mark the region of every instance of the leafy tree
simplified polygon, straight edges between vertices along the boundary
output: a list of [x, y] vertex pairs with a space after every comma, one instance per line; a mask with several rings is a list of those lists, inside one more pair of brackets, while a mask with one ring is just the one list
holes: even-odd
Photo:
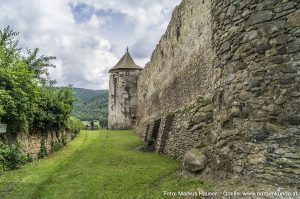
[[30, 121], [28, 116], [33, 116], [35, 109], [35, 104], [37, 96], [37, 84], [35, 80], [33, 71], [29, 70], [21, 55], [21, 49], [18, 48], [18, 42], [13, 39], [17, 34], [8, 27], [1, 31], [0, 32], [0, 98], [1, 96], [0, 106], [2, 110], [2, 120], [7, 123], [10, 131], [15, 132], [28, 129]]
[[59, 131], [66, 128], [66, 124], [73, 107], [73, 103], [75, 99], [73, 89], [70, 87], [63, 89], [57, 89], [53, 87], [54, 81], [49, 78], [48, 68], [55, 67], [51, 62], [56, 57], [43, 55], [39, 56], [39, 49], [29, 50], [25, 53], [21, 51], [22, 49], [18, 47], [18, 42], [15, 38], [18, 34], [10, 29], [10, 27], [6, 27], [4, 30], [0, 30], [0, 116], [3, 122], [8, 124], [8, 132], [15, 134], [22, 131], [40, 130], [45, 133], [49, 131]]
[[73, 93], [73, 91], [71, 87], [62, 90], [56, 89], [52, 87], [40, 87], [39, 90], [38, 110], [40, 110], [35, 114], [34, 121], [34, 126], [40, 129], [44, 132], [51, 131], [58, 131], [66, 127], [66, 123], [71, 112], [73, 107], [73, 102], [75, 99]]
[[28, 67], [28, 69], [34, 73], [34, 78], [38, 79], [41, 82], [39, 83], [53, 85], [57, 82], [55, 80], [51, 80], [49, 77], [49, 75], [48, 68], [52, 67], [55, 68], [55, 65], [50, 62], [55, 59], [57, 58], [53, 56], [47, 56], [41, 55], [43, 56], [38, 56], [39, 49], [35, 48], [37, 49], [31, 50], [27, 50], [27, 54], [28, 54], [24, 59]]

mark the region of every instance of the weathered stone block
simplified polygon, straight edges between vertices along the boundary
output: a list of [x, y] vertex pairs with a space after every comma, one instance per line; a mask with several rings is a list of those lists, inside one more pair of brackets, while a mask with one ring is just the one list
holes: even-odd
[[244, 17], [248, 16], [253, 12], [247, 9], [242, 12], [242, 17]]
[[252, 88], [259, 87], [261, 84], [261, 80], [256, 78], [255, 78], [251, 80], [248, 85], [246, 89], [247, 90], [251, 90]]
[[252, 130], [248, 131], [246, 135], [246, 139], [253, 142], [261, 142], [268, 138], [270, 134], [269, 130], [265, 128], [261, 128], [263, 129], [256, 130]]
[[241, 61], [237, 61], [236, 63], [235, 61], [235, 68], [238, 70], [243, 70], [247, 68], [248, 67], [248, 63], [247, 65], [246, 63]]
[[267, 21], [271, 20], [273, 17], [273, 12], [268, 10], [263, 10], [265, 11], [259, 11], [256, 13], [251, 14], [251, 15], [248, 21], [247, 20], [247, 25], [251, 25]]
[[269, 115], [276, 115], [280, 114], [278, 113], [280, 109], [280, 107], [276, 105], [272, 104], [271, 105], [265, 106], [262, 107], [262, 110], [267, 111], [271, 114]]
[[300, 51], [300, 38], [297, 39], [289, 43], [287, 47], [287, 53], [291, 53], [298, 52]]
[[202, 107], [198, 110], [201, 112], [211, 112], [213, 109], [213, 105], [211, 104], [210, 103], [209, 105]]
[[296, 9], [292, 9], [288, 10], [283, 10], [275, 14], [274, 18], [276, 19], [279, 18], [283, 17], [290, 14], [291, 12], [292, 14], [295, 10]]
[[267, 50], [271, 48], [271, 46], [268, 40], [266, 40], [259, 42], [256, 46], [256, 51], [259, 53], [263, 53]]
[[191, 172], [198, 172], [204, 169], [207, 163], [207, 159], [205, 155], [200, 151], [196, 149], [195, 149], [188, 151], [184, 156], [183, 165], [185, 169]]
[[234, 16], [234, 15], [236, 11], [236, 6], [232, 5], [230, 6], [229, 7], [227, 11], [227, 17], [231, 17]]
[[286, 23], [285, 20], [271, 20], [273, 21], [262, 23], [264, 24], [260, 24], [259, 27], [258, 32], [260, 32], [264, 37], [268, 37], [272, 34], [273, 34], [282, 30], [286, 27]]
[[296, 73], [297, 71], [293, 68], [290, 66], [282, 66], [278, 69], [283, 73]]
[[257, 164], [262, 164], [266, 162], [266, 157], [264, 155], [260, 154], [252, 154], [247, 157], [247, 158], [250, 164], [256, 165]]
[[197, 113], [196, 113], [192, 119], [192, 123], [195, 124], [206, 121], [208, 122], [209, 121], [212, 119], [212, 113], [208, 112], [207, 113], [203, 112], [199, 112]]
[[293, 27], [299, 27], [300, 25], [300, 10], [297, 11], [293, 13], [294, 14], [289, 15], [287, 21], [288, 25], [292, 26]]
[[244, 168], [241, 166], [235, 166], [237, 167], [233, 167], [235, 168], [233, 169], [235, 173], [241, 173], [242, 172]]
[[220, 48], [220, 52], [223, 53], [229, 50], [230, 48], [231, 47], [229, 42], [227, 41], [223, 43]]
[[276, 45], [280, 45], [285, 44], [289, 42], [291, 38], [290, 36], [286, 34], [281, 34], [283, 35], [280, 35], [276, 37], [271, 40], [271, 44]]
[[241, 114], [241, 112], [239, 108], [240, 107], [234, 106], [231, 108], [231, 116], [235, 117], [239, 117]]
[[191, 131], [193, 131], [201, 129], [203, 126], [203, 124], [201, 123], [199, 124], [197, 124], [192, 127]]
[[291, 125], [300, 125], [300, 115], [289, 115], [286, 119], [287, 123], [289, 123]]

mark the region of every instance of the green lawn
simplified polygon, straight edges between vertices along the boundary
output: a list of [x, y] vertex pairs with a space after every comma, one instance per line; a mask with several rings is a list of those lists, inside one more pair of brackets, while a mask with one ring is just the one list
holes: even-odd
[[63, 149], [42, 160], [36, 161], [21, 168], [21, 169], [9, 172], [0, 173], [0, 198], [25, 199], [40, 199], [44, 198], [67, 199], [75, 199], [79, 198], [88, 199], [100, 198], [107, 199], [115, 199], [120, 198], [124, 199], [149, 198], [171, 198], [163, 196], [163, 191], [189, 191], [195, 188], [205, 186], [198, 180], [185, 180], [174, 174], [180, 167], [180, 163], [165, 156], [154, 153], [144, 153], [135, 150], [135, 147], [141, 143], [140, 139], [131, 131], [106, 131], [83, 131]]

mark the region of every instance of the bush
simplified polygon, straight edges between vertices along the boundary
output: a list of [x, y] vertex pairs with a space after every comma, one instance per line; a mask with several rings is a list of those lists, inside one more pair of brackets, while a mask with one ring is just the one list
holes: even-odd
[[74, 133], [77, 134], [81, 131], [80, 130], [84, 129], [84, 124], [78, 119], [74, 117], [69, 117], [66, 122], [66, 130]]
[[20, 165], [24, 164], [30, 161], [31, 157], [25, 154], [22, 150], [19, 145], [14, 144], [10, 145], [5, 144], [1, 142], [0, 143], [0, 164], [4, 170], [9, 170], [16, 169], [20, 167]]
[[41, 145], [40, 150], [38, 154], [38, 158], [43, 158], [48, 154], [47, 149], [45, 143], [45, 139], [43, 136], [41, 139]]
[[49, 152], [50, 153], [58, 151], [62, 148], [64, 147], [64, 146], [63, 142], [57, 141], [59, 142], [55, 142]]

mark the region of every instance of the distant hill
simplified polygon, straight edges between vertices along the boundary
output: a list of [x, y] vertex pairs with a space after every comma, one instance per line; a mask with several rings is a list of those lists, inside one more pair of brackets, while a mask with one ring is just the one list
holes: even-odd
[[86, 121], [95, 120], [100, 122], [101, 126], [106, 127], [108, 122], [108, 90], [94, 90], [79, 88], [74, 88], [75, 94], [75, 98], [76, 96], [77, 100], [74, 104], [74, 108], [72, 112], [72, 115], [79, 119], [83, 121]]

